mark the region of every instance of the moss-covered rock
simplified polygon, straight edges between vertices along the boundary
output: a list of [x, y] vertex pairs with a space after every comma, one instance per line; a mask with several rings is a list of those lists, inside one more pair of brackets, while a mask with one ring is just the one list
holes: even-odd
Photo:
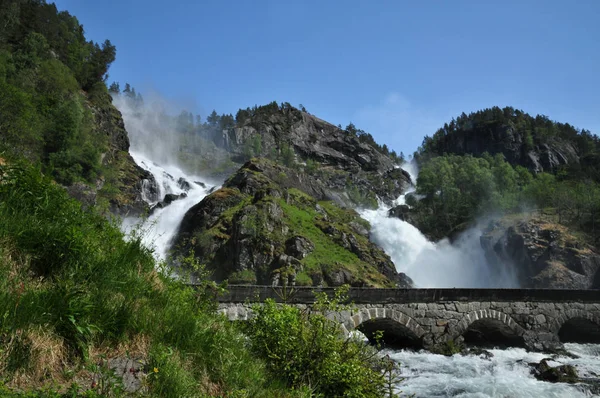
[[368, 239], [369, 224], [353, 210], [341, 208], [324, 197], [321, 185], [298, 170], [293, 170], [265, 159], [254, 159], [247, 163], [218, 190], [214, 192], [189, 210], [183, 220], [175, 242], [174, 251], [178, 254], [187, 255], [192, 251], [199, 262], [206, 265], [216, 280], [228, 280], [232, 283], [278, 284], [291, 283], [302, 285], [340, 285], [346, 283], [357, 286], [383, 287], [396, 285], [400, 280], [393, 264], [388, 256]]
[[543, 359], [538, 363], [530, 363], [529, 365], [532, 367], [531, 372], [536, 379], [556, 383], [556, 382], [563, 383], [576, 383], [580, 381], [578, 374], [574, 366], [570, 365], [562, 365], [553, 367], [548, 364], [548, 359]]

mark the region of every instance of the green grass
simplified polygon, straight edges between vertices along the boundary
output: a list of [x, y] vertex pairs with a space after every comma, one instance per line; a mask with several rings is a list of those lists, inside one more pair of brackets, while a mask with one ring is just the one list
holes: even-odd
[[94, 366], [101, 358], [115, 356], [137, 356], [147, 359], [149, 375], [145, 380], [147, 394], [151, 396], [298, 396], [286, 391], [284, 383], [267, 374], [264, 361], [253, 356], [247, 348], [244, 336], [237, 327], [214, 313], [214, 303], [203, 294], [213, 288], [194, 290], [165, 276], [159, 271], [150, 251], [142, 245], [140, 236], [124, 240], [119, 228], [92, 210], [83, 211], [79, 203], [67, 197], [65, 191], [33, 168], [0, 166], [0, 380], [3, 396], [23, 396], [56, 396], [53, 391], [65, 391], [75, 382], [80, 395], [93, 396], [99, 388], [90, 386]]
[[[316, 271], [329, 272], [343, 268], [348, 270], [359, 279], [363, 279], [377, 286], [384, 286], [386, 282], [383, 276], [370, 265], [359, 259], [356, 255], [339, 244], [332, 236], [328, 236], [318, 225], [323, 216], [314, 208], [314, 199], [299, 191], [289, 190], [289, 195], [296, 199], [291, 205], [282, 199], [278, 202], [285, 214], [286, 221], [293, 233], [307, 238], [314, 244], [314, 250], [305, 258], [301, 260], [308, 274]], [[344, 223], [361, 220], [354, 211], [342, 209], [330, 202], [320, 202], [319, 204], [335, 222], [329, 223], [340, 231], [350, 232]], [[356, 238], [360, 242], [365, 239]], [[312, 199], [312, 204], [307, 200]]]

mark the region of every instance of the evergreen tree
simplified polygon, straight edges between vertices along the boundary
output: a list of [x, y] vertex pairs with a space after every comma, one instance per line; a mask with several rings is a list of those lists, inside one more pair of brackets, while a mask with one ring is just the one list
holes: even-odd
[[216, 127], [219, 123], [220, 119], [220, 117], [216, 112], [214, 109], [208, 117], [207, 116], [207, 121], [208, 125], [212, 127]]
[[113, 82], [108, 89], [111, 94], [115, 94], [116, 95], [120, 94], [120, 87], [118, 82]]

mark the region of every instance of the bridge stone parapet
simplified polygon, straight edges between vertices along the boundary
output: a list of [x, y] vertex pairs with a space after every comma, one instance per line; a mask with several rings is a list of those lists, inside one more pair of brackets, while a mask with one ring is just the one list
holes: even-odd
[[[384, 331], [384, 341], [393, 340], [400, 345], [419, 346], [431, 348], [450, 342], [475, 341], [480, 339], [501, 344], [522, 345], [530, 349], [539, 350], [559, 348], [564, 341], [593, 342], [600, 343], [600, 291], [591, 290], [485, 289], [385, 289], [351, 288], [349, 292], [349, 301], [353, 303], [352, 310], [326, 314], [339, 323], [343, 332], [347, 334], [357, 329], [369, 336], [377, 330]], [[329, 288], [297, 288], [286, 291], [268, 286], [230, 286], [228, 293], [218, 298], [220, 311], [231, 320], [247, 320], [252, 316], [250, 304], [270, 299], [309, 309], [315, 301], [315, 292], [323, 292], [332, 295], [334, 290]]]

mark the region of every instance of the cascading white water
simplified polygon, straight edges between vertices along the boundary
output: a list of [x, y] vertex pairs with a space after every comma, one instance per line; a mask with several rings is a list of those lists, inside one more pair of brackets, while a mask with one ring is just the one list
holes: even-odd
[[[193, 206], [201, 201], [208, 193], [210, 187], [199, 185], [200, 177], [187, 175], [177, 167], [171, 166], [162, 167], [153, 163], [150, 159], [141, 154], [131, 151], [131, 155], [138, 165], [152, 173], [156, 180], [159, 191], [158, 198], [162, 199], [168, 194], [180, 195], [184, 194], [188, 196], [179, 199], [162, 208], [155, 208], [151, 215], [141, 224], [143, 242], [147, 246], [154, 249], [155, 257], [159, 260], [165, 260], [171, 246], [171, 242], [186, 212]], [[123, 221], [123, 227], [126, 231], [138, 226], [139, 219], [128, 218]], [[189, 188], [183, 188], [181, 182], [189, 183]], [[149, 201], [150, 206], [157, 205], [158, 201]], [[146, 197], [151, 196], [146, 193]]]
[[[550, 354], [528, 352], [521, 348], [511, 348], [509, 349], [489, 349], [494, 356], [488, 359], [483, 356], [466, 355], [468, 356], [456, 355], [450, 357], [434, 354], [424, 351], [392, 351], [386, 350], [382, 351], [400, 364], [401, 376], [405, 379], [397, 384], [397, 388], [402, 391], [402, 396], [414, 394], [419, 397], [557, 397], [572, 398], [597, 396], [592, 394], [587, 386], [580, 384], [551, 383], [535, 379], [531, 372], [528, 363], [533, 362], [538, 363]], [[575, 367], [580, 377], [586, 379], [596, 379], [600, 373], [600, 344], [573, 344], [567, 343], [565, 347], [567, 351], [577, 355], [577, 359], [560, 356], [548, 362], [551, 367], [567, 364]]]
[[[185, 214], [190, 208], [201, 201], [210, 192], [211, 186], [205, 184], [206, 179], [196, 175], [190, 175], [181, 170], [177, 165], [177, 153], [180, 145], [173, 127], [166, 122], [167, 118], [160, 115], [162, 111], [160, 104], [152, 104], [143, 108], [134, 107], [130, 101], [122, 97], [118, 97], [113, 101], [123, 116], [124, 122], [131, 142], [130, 153], [136, 164], [148, 171], [153, 175], [156, 182], [156, 186], [145, 180], [143, 186], [142, 198], [154, 208], [148, 219], [127, 218], [123, 220], [122, 227], [124, 231], [131, 232], [133, 228], [141, 229], [140, 233], [143, 241], [146, 245], [154, 250], [155, 257], [159, 260], [166, 260], [172, 241]], [[155, 206], [164, 200], [167, 194], [177, 195], [177, 199], [161, 208]]]
[[[435, 244], [427, 239], [418, 229], [409, 223], [388, 215], [390, 207], [382, 203], [377, 210], [360, 209], [358, 213], [371, 224], [371, 240], [380, 245], [391, 258], [399, 272], [403, 272], [410, 276], [418, 287], [470, 287], [474, 288], [495, 287], [519, 287], [513, 275], [496, 275], [488, 264], [480, 244], [481, 231], [477, 227], [464, 232], [452, 245], [447, 239]], [[416, 181], [416, 168], [411, 164], [407, 164], [402, 167], [410, 174], [412, 181]], [[414, 186], [396, 200], [394, 205], [405, 204], [405, 194], [414, 193]]]

